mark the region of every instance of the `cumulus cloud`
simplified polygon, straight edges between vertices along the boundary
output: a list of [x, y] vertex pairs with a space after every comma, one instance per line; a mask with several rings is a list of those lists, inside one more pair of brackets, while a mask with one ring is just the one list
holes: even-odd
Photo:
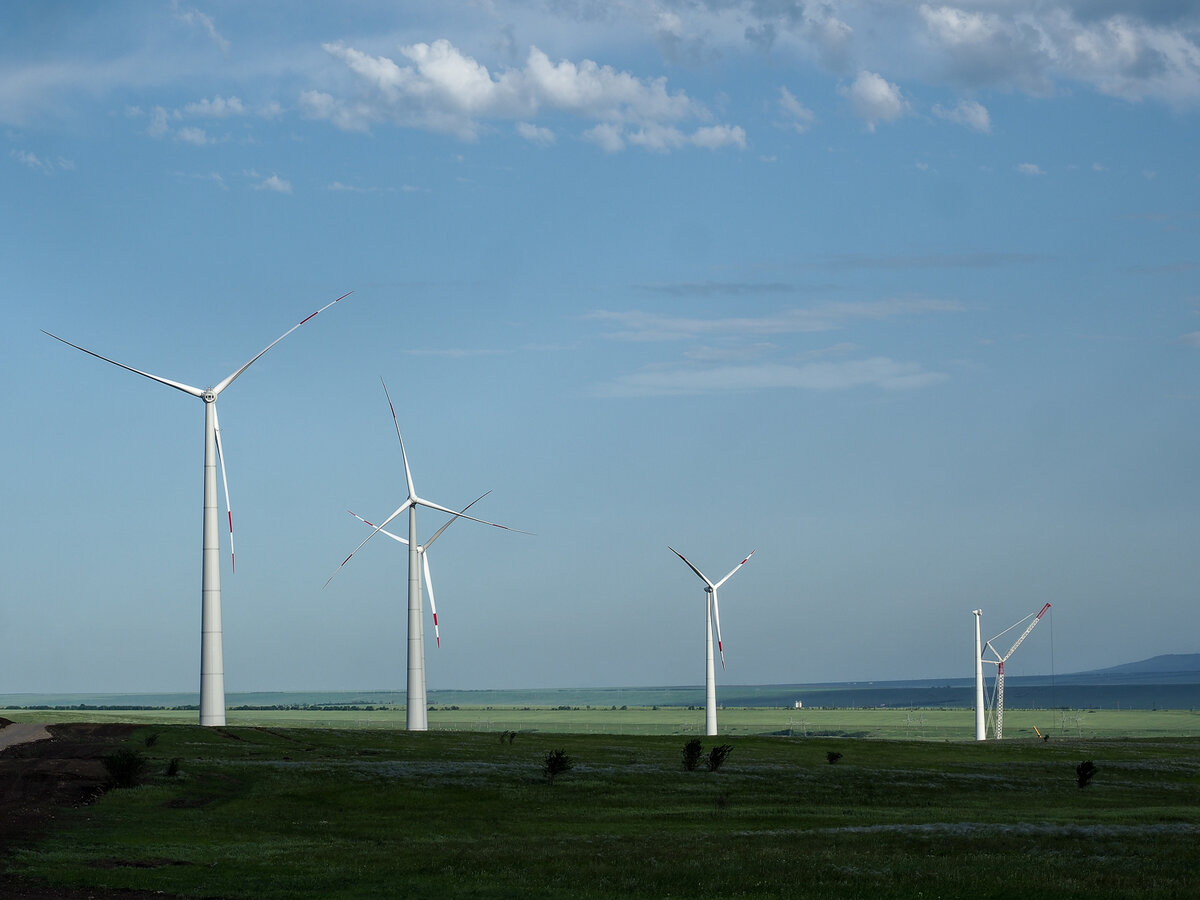
[[519, 135], [529, 142], [544, 146], [548, 146], [555, 143], [556, 138], [554, 133], [551, 129], [539, 126], [526, 122], [519, 122], [517, 125], [517, 131]]
[[255, 185], [255, 190], [264, 190], [287, 194], [292, 194], [292, 187], [291, 183], [281, 178], [276, 174], [272, 174]]
[[862, 70], [850, 86], [841, 88], [841, 92], [850, 102], [856, 114], [865, 121], [869, 130], [874, 131], [876, 123], [893, 121], [905, 115], [909, 107], [898, 86], [888, 81], [878, 74]]
[[990, 115], [986, 107], [976, 101], [970, 100], [962, 100], [954, 108], [946, 108], [937, 103], [931, 108], [934, 115], [944, 119], [967, 127], [982, 133], [990, 133], [991, 129]]
[[1017, 165], [1017, 171], [1023, 175], [1032, 176], [1041, 176], [1046, 173], [1037, 164], [1025, 162]]
[[1200, 331], [1186, 333], [1180, 337], [1180, 342], [1189, 346], [1200, 348]]
[[737, 126], [711, 123], [709, 111], [680, 91], [669, 91], [665, 78], [643, 79], [590, 60], [554, 62], [538, 48], [531, 48], [523, 66], [503, 69], [496, 74], [445, 39], [400, 48], [405, 65], [387, 57], [369, 55], [341, 43], [324, 44], [324, 49], [354, 75], [357, 94], [345, 99], [323, 91], [307, 91], [300, 98], [308, 116], [329, 121], [341, 129], [365, 131], [381, 121], [448, 134], [474, 141], [491, 120], [517, 120], [521, 136], [546, 136], [545, 126], [534, 124], [539, 114], [569, 116], [597, 123], [584, 131], [584, 137], [612, 153], [633, 145], [660, 152], [691, 146], [712, 149], [728, 146], [745, 147], [745, 131]]

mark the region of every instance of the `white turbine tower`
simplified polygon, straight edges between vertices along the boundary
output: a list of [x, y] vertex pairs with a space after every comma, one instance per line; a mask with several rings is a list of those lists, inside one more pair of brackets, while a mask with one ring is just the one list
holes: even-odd
[[397, 417], [385, 383], [384, 387], [400, 444], [406, 479], [408, 495], [404, 502], [363, 540], [339, 566], [327, 581], [326, 586], [365, 544], [405, 510], [409, 512], [409, 530], [408, 617], [406, 713], [406, 729], [412, 731], [424, 731], [428, 729], [425, 675], [423, 613], [420, 592], [420, 563], [417, 538], [416, 509], [420, 506], [502, 529], [516, 531], [507, 526], [476, 518], [421, 498], [416, 494]]
[[[424, 581], [429, 596], [437, 646], [440, 648], [440, 636], [436, 606], [427, 553], [428, 549], [447, 528], [459, 517], [490, 492], [490, 490], [481, 495], [465, 507], [456, 515], [441, 526], [428, 541], [416, 548], [421, 561], [424, 577]], [[380, 527], [380, 533], [404, 545], [408, 545], [408, 540]], [[375, 528], [375, 524], [358, 515], [352, 511], [348, 510], [351, 515], [370, 527]]]
[[348, 292], [306, 317], [213, 387], [199, 388], [164, 378], [126, 365], [74, 344], [49, 332], [43, 333], [94, 357], [183, 392], [202, 400], [205, 406], [203, 492], [201, 652], [200, 704], [199, 721], [200, 725], [219, 726], [225, 725], [225, 707], [221, 615], [219, 530], [217, 512], [216, 466], [220, 460], [229, 523], [232, 567], [233, 555], [233, 527], [216, 408], [216, 398], [248, 368], [268, 351], [302, 325], [353, 292]]
[[[996, 686], [994, 694], [995, 714], [994, 734], [997, 740], [1002, 739], [1003, 729], [1005, 678], [1005, 664], [1015, 651], [1028, 636], [1044, 615], [1050, 609], [1051, 603], [1046, 603], [1036, 615], [1032, 614], [1014, 624], [1003, 632], [986, 642], [985, 647], [997, 657], [993, 660], [983, 659], [980, 653], [981, 661], [997, 666]], [[1022, 634], [1003, 656], [992, 646], [992, 642], [1022, 624], [1032, 617], [1032, 620]]]
[[720, 635], [719, 610], [717, 590], [754, 555], [754, 549], [725, 576], [714, 584], [693, 564], [679, 552], [669, 547], [705, 584], [706, 608], [706, 736], [713, 736], [717, 734], [716, 698], [715, 687], [715, 670], [713, 648], [713, 626], [715, 621], [718, 649], [723, 670], [725, 666], [723, 646]]
[[975, 609], [973, 613], [975, 620], [975, 733], [977, 742], [986, 740], [983, 666], [981, 636], [981, 609]]

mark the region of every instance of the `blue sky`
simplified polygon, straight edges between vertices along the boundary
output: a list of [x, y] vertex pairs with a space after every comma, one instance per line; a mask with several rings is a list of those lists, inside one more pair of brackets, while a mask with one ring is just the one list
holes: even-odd
[[380, 376], [392, 391], [419, 493], [451, 507], [493, 490], [475, 511], [535, 537], [458, 522], [430, 550], [443, 644], [428, 651], [429, 690], [703, 683], [703, 592], [668, 544], [717, 578], [755, 547], [758, 554], [721, 592], [727, 684], [970, 676], [975, 607], [988, 637], [1051, 601], [1053, 611], [1009, 665], [1013, 674], [1096, 668], [1166, 652], [1195, 652], [1200, 423], [1200, 10], [1182, 2], [961, 0], [957, 5], [851, 2], [179, 3], [6, 3], [0, 13], [0, 260], [5, 276], [3, 593], [0, 614], [0, 692], [194, 690], [198, 684], [202, 403], [51, 341], [41, 328], [129, 365], [193, 385], [214, 384], [310, 312], [349, 290], [354, 294], [292, 334], [221, 395], [220, 411], [236, 528], [238, 570], [223, 572], [226, 690], [403, 688], [406, 557], [392, 542], [374, 541], [326, 588], [322, 584], [365, 533], [345, 509], [378, 520], [404, 500], [403, 470]]

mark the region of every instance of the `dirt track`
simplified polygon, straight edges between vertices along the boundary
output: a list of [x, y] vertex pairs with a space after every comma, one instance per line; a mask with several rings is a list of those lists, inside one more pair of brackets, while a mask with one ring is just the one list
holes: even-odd
[[20, 724], [0, 718], [0, 883], [4, 900], [146, 900], [152, 897], [162, 900], [164, 895], [124, 891], [113, 892], [63, 890], [13, 878], [7, 871], [6, 858], [9, 849], [34, 844], [51, 830], [56, 816], [62, 809], [90, 804], [106, 790], [106, 772], [100, 759], [137, 726], [122, 724], [88, 724], [52, 725], [45, 728]]

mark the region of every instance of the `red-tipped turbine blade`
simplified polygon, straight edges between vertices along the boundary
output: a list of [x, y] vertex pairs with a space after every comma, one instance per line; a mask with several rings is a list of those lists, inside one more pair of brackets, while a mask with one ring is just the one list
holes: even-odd
[[221, 436], [216, 407], [214, 400], [213, 411], [215, 444], [220, 465], [225, 496], [229, 528], [231, 555], [231, 572], [236, 570], [235, 563], [235, 557], [232, 516], [226, 472], [222, 448]]

